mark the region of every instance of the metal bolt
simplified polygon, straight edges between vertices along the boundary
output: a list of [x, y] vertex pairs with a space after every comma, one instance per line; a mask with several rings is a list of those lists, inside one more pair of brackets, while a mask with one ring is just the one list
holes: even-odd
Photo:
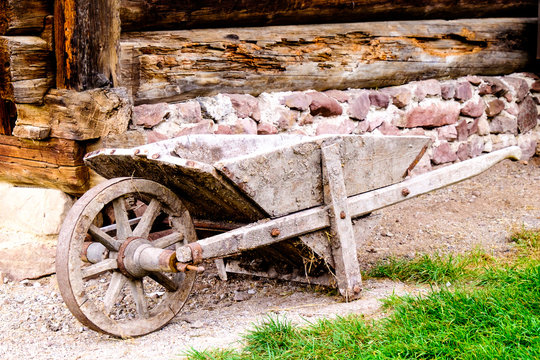
[[154, 154], [150, 157], [153, 159], [157, 159], [161, 156], [160, 155], [156, 153], [157, 154]]
[[140, 149], [136, 149], [134, 152], [134, 155], [138, 155], [140, 153]]
[[346, 217], [346, 213], [343, 211], [341, 211], [340, 216], [341, 219], [345, 219]]
[[356, 294], [360, 293], [361, 289], [362, 288], [358, 285], [354, 285], [353, 290], [355, 294]]
[[410, 194], [410, 190], [407, 188], [403, 188], [401, 194], [402, 192], [402, 196], [406, 197], [407, 196]]
[[111, 155], [115, 153], [115, 150], [114, 149], [110, 151], [110, 153]]
[[276, 228], [275, 228], [271, 230], [271, 235], [272, 237], [276, 237], [280, 235], [280, 230]]

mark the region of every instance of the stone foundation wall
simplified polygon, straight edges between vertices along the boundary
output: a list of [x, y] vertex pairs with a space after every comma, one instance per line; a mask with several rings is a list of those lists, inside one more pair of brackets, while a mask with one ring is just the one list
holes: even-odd
[[540, 102], [540, 80], [535, 74], [521, 73], [506, 76], [494, 77], [469, 76], [451, 80], [430, 80], [415, 82], [400, 86], [377, 89], [350, 89], [345, 91], [331, 90], [323, 92], [308, 91], [294, 92], [264, 93], [257, 97], [240, 94], [221, 94], [173, 104], [162, 103], [136, 106], [129, 132], [130, 142], [153, 142], [185, 134], [273, 134], [285, 132], [311, 135], [330, 134], [425, 135], [433, 140], [430, 148], [418, 166], [416, 171], [427, 171], [434, 165], [464, 160], [511, 145], [519, 145], [523, 151], [523, 160], [527, 160], [536, 153], [540, 153], [540, 123], [538, 117], [538, 106]]

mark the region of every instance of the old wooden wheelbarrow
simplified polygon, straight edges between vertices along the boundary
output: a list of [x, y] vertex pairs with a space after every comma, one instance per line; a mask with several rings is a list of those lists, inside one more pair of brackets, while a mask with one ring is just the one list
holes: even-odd
[[426, 150], [430, 139], [416, 136], [333, 136], [309, 137], [297, 135], [233, 136], [198, 135], [181, 137], [132, 149], [103, 150], [88, 154], [85, 159], [88, 165], [108, 180], [93, 188], [80, 198], [68, 214], [59, 236], [56, 265], [60, 291], [69, 309], [80, 322], [92, 329], [121, 337], [138, 336], [159, 329], [178, 313], [187, 299], [203, 260], [226, 258], [227, 270], [335, 285], [343, 296], [351, 300], [360, 297], [361, 279], [352, 221], [371, 212], [477, 175], [504, 158], [520, 158], [520, 148], [511, 147], [404, 180]]

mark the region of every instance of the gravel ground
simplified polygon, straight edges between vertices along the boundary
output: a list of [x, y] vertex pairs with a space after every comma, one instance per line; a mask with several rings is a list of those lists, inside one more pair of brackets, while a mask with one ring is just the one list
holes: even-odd
[[[354, 313], [362, 314], [367, 318], [384, 317], [379, 300], [389, 295], [424, 292], [426, 288], [385, 280], [366, 280], [362, 299], [347, 303], [332, 295], [328, 290], [283, 282], [233, 275], [227, 283], [220, 280], [211, 268], [197, 280], [195, 290], [182, 311], [173, 321], [161, 330], [140, 338], [120, 340], [88, 330], [77, 322], [67, 309], [60, 296], [54, 275], [37, 280], [18, 282], [0, 281], [0, 360], [28, 358], [35, 359], [178, 359], [189, 348], [203, 349], [209, 347], [236, 346], [242, 334], [255, 323], [276, 314], [297, 322], [313, 321], [319, 318]], [[522, 227], [540, 228], [540, 159], [536, 158], [526, 164], [507, 161], [499, 164], [480, 176], [457, 185], [374, 213], [361, 224], [365, 230], [359, 237], [359, 257], [365, 269], [389, 256], [410, 257], [425, 253], [460, 253], [480, 248], [497, 256], [505, 256], [513, 247], [507, 240], [509, 232]]]

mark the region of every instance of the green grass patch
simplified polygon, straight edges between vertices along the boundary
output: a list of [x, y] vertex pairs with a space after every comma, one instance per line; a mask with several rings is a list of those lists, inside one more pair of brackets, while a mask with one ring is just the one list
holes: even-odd
[[462, 359], [540, 359], [540, 263], [534, 258], [526, 255], [538, 251], [538, 238], [540, 231], [519, 232], [514, 241], [525, 249], [514, 263], [510, 264], [506, 261], [499, 262], [479, 252], [460, 257], [424, 256], [409, 262], [393, 260], [374, 269], [370, 276], [382, 277], [427, 283], [456, 282], [454, 289], [444, 288], [424, 296], [389, 297], [386, 301], [394, 310], [387, 318], [367, 323], [361, 316], [349, 316], [331, 320], [325, 319], [306, 326], [295, 326], [285, 319], [269, 318], [245, 336], [242, 349], [236, 350], [191, 351], [188, 355], [191, 359]]
[[432, 255], [424, 255], [418, 258], [411, 260], [392, 258], [377, 265], [366, 274], [368, 277], [377, 278], [389, 278], [395, 280], [423, 283], [436, 284], [442, 284], [470, 279], [476, 276], [487, 267], [495, 263], [495, 259], [479, 251], [467, 255], [447, 256], [442, 256], [438, 254]]

